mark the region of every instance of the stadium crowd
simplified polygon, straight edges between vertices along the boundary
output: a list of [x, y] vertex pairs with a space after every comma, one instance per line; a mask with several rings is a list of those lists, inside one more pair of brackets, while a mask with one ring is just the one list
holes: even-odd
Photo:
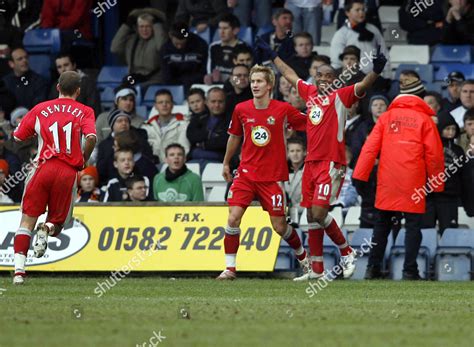
[[[0, 187], [0, 203], [20, 202], [23, 184], [5, 184], [36, 155], [37, 139], [18, 145], [10, 135], [27, 111], [39, 102], [57, 97], [56, 82], [60, 72], [75, 70], [82, 76], [80, 101], [95, 110], [98, 142], [88, 166], [79, 174], [76, 202], [149, 201], [205, 201], [206, 195], [200, 176], [208, 163], [221, 163], [226, 149], [228, 127], [235, 104], [252, 98], [248, 71], [255, 64], [271, 65], [271, 61], [251, 44], [257, 33], [301, 77], [313, 83], [318, 66], [329, 63], [337, 70], [343, 85], [352, 85], [362, 80], [372, 68], [371, 54], [379, 47], [386, 56], [390, 56], [384, 19], [379, 17], [377, 0], [289, 0], [285, 1], [259, 0], [221, 0], [135, 1], [131, 4], [109, 1], [38, 0], [34, 1], [4, 1], [5, 11], [0, 12]], [[374, 206], [377, 166], [373, 170], [368, 183], [350, 179], [366, 138], [379, 118], [398, 94], [412, 94], [423, 98], [436, 114], [433, 120], [437, 125], [444, 147], [446, 170], [459, 162], [463, 163], [447, 180], [444, 193], [428, 193], [424, 227], [434, 227], [438, 220], [440, 230], [457, 226], [458, 206], [463, 206], [469, 216], [474, 216], [474, 163], [471, 151], [474, 144], [474, 81], [460, 71], [450, 71], [446, 74], [442, 94], [430, 88], [432, 82], [413, 69], [398, 71], [395, 75], [389, 62], [382, 75], [363, 99], [354, 106], [345, 127], [348, 169], [340, 198], [334, 206], [342, 206], [344, 211], [355, 205], [361, 205], [360, 227], [373, 227], [376, 211]], [[387, 5], [398, 5], [400, 31], [405, 30], [409, 44], [434, 46], [440, 44], [470, 45], [474, 46], [474, 1], [470, 0], [405, 0], [402, 5], [395, 1]], [[107, 48], [128, 68], [121, 81], [113, 90], [110, 105], [101, 100], [104, 90], [97, 83], [97, 74], [101, 66], [86, 60], [97, 45], [92, 23], [105, 16], [112, 6], [117, 6], [123, 20]], [[30, 63], [31, 52], [22, 44], [25, 33], [36, 28], [57, 28], [61, 30], [61, 51], [53, 55], [48, 77], [34, 71]], [[287, 130], [290, 179], [286, 186], [293, 218], [301, 214], [301, 179], [306, 151], [305, 134]], [[274, 98], [289, 102], [304, 113], [307, 106], [298, 93], [283, 77], [277, 76]], [[321, 44], [323, 26], [337, 21], [337, 27], [325, 55], [317, 51]], [[148, 108], [141, 102], [151, 89], [153, 99]], [[173, 86], [184, 86], [184, 97], [174, 92]], [[200, 169], [194, 172], [185, 164], [198, 163]]]

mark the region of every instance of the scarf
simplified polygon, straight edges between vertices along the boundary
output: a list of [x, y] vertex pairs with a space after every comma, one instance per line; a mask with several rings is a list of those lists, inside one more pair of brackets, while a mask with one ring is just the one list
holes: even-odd
[[183, 165], [183, 166], [180, 170], [175, 173], [172, 173], [169, 168], [168, 166], [165, 171], [165, 177], [166, 181], [171, 182], [175, 180], [186, 173], [187, 171], [188, 170], [186, 165]]
[[374, 36], [374, 34], [366, 28], [366, 22], [362, 22], [350, 28], [356, 32], [359, 33], [359, 37], [358, 40], [362, 42], [369, 42], [373, 40]]

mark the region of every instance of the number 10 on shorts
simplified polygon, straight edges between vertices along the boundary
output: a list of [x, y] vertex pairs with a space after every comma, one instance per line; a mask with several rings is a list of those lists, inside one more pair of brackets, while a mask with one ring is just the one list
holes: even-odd
[[327, 197], [329, 195], [330, 191], [330, 185], [328, 184], [320, 184], [319, 187], [318, 195]]

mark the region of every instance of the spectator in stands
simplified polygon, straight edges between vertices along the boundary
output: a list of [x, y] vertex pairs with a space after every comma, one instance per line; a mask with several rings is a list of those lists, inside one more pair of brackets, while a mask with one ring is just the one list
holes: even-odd
[[[130, 114], [131, 120], [131, 126], [136, 128], [140, 128], [144, 121], [143, 116], [136, 114], [136, 93], [134, 89], [126, 86], [123, 86], [118, 88], [115, 95], [114, 110], [121, 110], [126, 112]], [[112, 130], [108, 121], [110, 111], [101, 113], [97, 118], [96, 123], [97, 139], [97, 143], [99, 143], [103, 140], [108, 137]]]
[[161, 163], [166, 161], [165, 148], [172, 143], [178, 143], [184, 147], [186, 154], [189, 152], [190, 146], [189, 142], [186, 136], [186, 130], [188, 126], [188, 122], [181, 113], [176, 114], [171, 112], [174, 104], [173, 97], [170, 91], [166, 89], [160, 89], [155, 94], [155, 107], [158, 111], [158, 115], [152, 116], [142, 125], [142, 129], [146, 130], [148, 134], [148, 141], [153, 150], [153, 154], [159, 158]]
[[315, 84], [315, 79], [317, 71], [318, 68], [323, 65], [330, 65], [330, 59], [328, 56], [324, 55], [316, 55], [312, 57], [311, 63], [309, 71], [309, 77], [306, 81], [311, 84]]
[[[464, 123], [464, 131], [465, 131], [460, 137], [459, 142], [459, 144], [463, 149], [466, 154], [469, 148], [474, 147], [474, 108], [466, 111], [466, 112], [463, 119]], [[471, 152], [474, 154], [474, 148]]]
[[41, 18], [41, 28], [57, 28], [63, 31], [73, 31], [77, 30], [86, 40], [93, 40], [91, 21], [91, 11], [94, 0], [88, 0], [79, 1], [72, 0], [44, 0], [40, 18]]
[[0, 159], [0, 203], [14, 203], [14, 202], [7, 194], [4, 190], [3, 185], [9, 175], [9, 165], [7, 161], [3, 159]]
[[17, 48], [12, 50], [11, 54], [9, 56], [9, 66], [13, 71], [4, 77], [3, 80], [7, 89], [15, 96], [17, 106], [22, 106], [30, 109], [46, 99], [47, 91], [47, 81], [41, 76], [29, 68], [28, 53], [22, 48]]
[[[366, 10], [366, 14], [367, 22], [374, 25], [382, 32], [382, 28], [378, 12], [378, 8], [380, 5], [380, 0], [365, 0]], [[328, 3], [338, 3], [337, 24], [338, 29], [342, 27], [347, 19], [345, 7], [350, 0], [323, 0], [323, 2]], [[395, 1], [396, 3], [391, 5], [400, 5]]]
[[187, 101], [191, 114], [191, 119], [194, 117], [199, 117], [203, 116], [209, 112], [206, 106], [206, 100], [205, 93], [202, 89], [198, 88], [191, 88], [188, 93]]
[[127, 130], [122, 132], [115, 135], [114, 142], [114, 151], [121, 149], [131, 149], [133, 153], [133, 160], [135, 163], [135, 172], [140, 175], [148, 177], [150, 183], [158, 172], [156, 166], [151, 159], [143, 155], [142, 150], [140, 146], [140, 140], [138, 137], [138, 132], [131, 130]]
[[153, 159], [152, 149], [148, 143], [148, 139], [147, 132], [142, 129], [138, 129], [132, 126], [131, 125], [131, 115], [123, 110], [117, 109], [110, 112], [108, 118], [109, 127], [111, 128], [112, 132], [102, 141], [98, 144], [97, 168], [99, 173], [100, 186], [104, 184], [109, 180], [117, 175], [113, 162], [115, 138], [116, 135], [122, 132], [131, 130], [136, 133], [140, 143], [139, 152], [150, 159]]
[[388, 100], [385, 96], [381, 95], [375, 95], [373, 96], [372, 96], [369, 102], [369, 108], [372, 121], [373, 125], [369, 129], [369, 134], [370, 132], [380, 116], [383, 113], [387, 110], [389, 104]]
[[[75, 71], [81, 76], [80, 95], [76, 100], [94, 109], [94, 111], [97, 118], [100, 113], [101, 109], [99, 94], [97, 90], [95, 80], [76, 67], [76, 63], [71, 54], [65, 53], [60, 53], [55, 60], [55, 64], [58, 75], [66, 71]], [[57, 88], [56, 83], [53, 83], [50, 90], [48, 98], [53, 99], [57, 98], [59, 94]]]
[[291, 85], [288, 81], [284, 76], [280, 75], [279, 79], [278, 80], [278, 100], [288, 102], [290, 93]]
[[129, 70], [129, 75], [127, 79], [135, 82], [133, 83], [146, 83], [146, 85], [160, 82], [160, 68], [161, 64], [160, 59], [160, 51], [166, 39], [166, 33], [165, 29], [166, 17], [162, 12], [154, 9], [138, 9], [131, 12], [126, 23], [122, 24], [112, 40], [111, 47], [112, 53], [118, 54], [125, 60]]
[[98, 188], [99, 180], [99, 175], [96, 166], [88, 166], [78, 173], [78, 185], [79, 185], [75, 202], [100, 202], [102, 197], [102, 191]]
[[153, 183], [154, 196], [156, 201], [171, 202], [196, 201], [204, 201], [203, 185], [199, 176], [188, 169], [185, 164], [185, 149], [180, 144], [174, 143], [168, 145], [165, 150], [166, 156], [166, 162], [168, 166], [165, 171], [155, 176]]
[[422, 224], [424, 228], [434, 228], [437, 220], [441, 236], [446, 228], [458, 228], [458, 206], [460, 202], [461, 192], [461, 186], [463, 166], [459, 166], [455, 164], [463, 161], [464, 153], [463, 149], [454, 143], [455, 138], [459, 137], [460, 129], [453, 117], [448, 115], [438, 121], [438, 129], [444, 148], [444, 171], [446, 175], [444, 190], [441, 192], [430, 192], [427, 197], [426, 202], [426, 211], [424, 215]]
[[[291, 39], [292, 35], [293, 17], [292, 12], [284, 8], [280, 8], [275, 11], [272, 18], [272, 23], [275, 28], [275, 30], [262, 35], [261, 38], [270, 45], [273, 50], [284, 60], [288, 59], [290, 57], [295, 53], [293, 40]], [[260, 58], [255, 60], [259, 63], [269, 61], [271, 57], [258, 57]]]
[[4, 80], [0, 78], [0, 109], [2, 113], [3, 111], [3, 118], [8, 121], [8, 116], [16, 106], [16, 101], [15, 96], [7, 87]]
[[161, 50], [163, 84], [183, 85], [186, 91], [195, 83], [202, 83], [206, 72], [206, 66], [208, 58], [208, 47], [206, 42], [197, 35], [190, 32], [186, 24], [182, 22], [174, 23], [169, 32], [169, 40], [163, 46]]
[[253, 96], [250, 88], [249, 73], [249, 68], [245, 65], [235, 65], [232, 69], [231, 75], [228, 81], [230, 86], [227, 91], [224, 84], [224, 89], [226, 92], [226, 97], [225, 104], [229, 114], [234, 110], [235, 106], [239, 103], [253, 98]]
[[431, 91], [427, 91], [423, 99], [432, 109], [436, 114], [436, 115], [441, 111], [442, 105], [442, 97], [439, 93]]
[[11, 3], [3, 1], [2, 6], [4, 12], [0, 14], [0, 77], [5, 76], [10, 70], [8, 63], [8, 58], [13, 48], [22, 46], [23, 32], [16, 26], [12, 25], [12, 18], [14, 14], [14, 10]]
[[220, 40], [212, 43], [209, 48], [208, 73], [204, 80], [206, 84], [219, 83], [225, 82], [229, 78], [233, 64], [232, 59], [234, 56], [234, 49], [240, 46], [247, 46], [243, 41], [238, 38], [238, 34], [240, 30], [240, 23], [237, 17], [231, 14], [225, 14], [219, 18], [218, 31]]
[[323, 17], [322, 0], [316, 0], [304, 1], [298, 0], [287, 0], [285, 3], [285, 7], [292, 12], [294, 18], [293, 31], [294, 33], [307, 32], [311, 35], [313, 41], [316, 45], [320, 45]]
[[365, 73], [360, 70], [360, 49], [353, 45], [349, 45], [344, 48], [343, 52], [339, 55], [339, 59], [342, 63], [341, 69], [336, 70], [339, 79], [347, 86], [352, 85], [356, 83], [361, 81], [365, 77]]
[[443, 13], [444, 0], [433, 0], [425, 2], [421, 2], [418, 0], [404, 0], [399, 9], [399, 19], [400, 27], [407, 32], [407, 39], [409, 44], [420, 45], [434, 45], [440, 42], [444, 23], [444, 11]]
[[400, 75], [399, 80], [399, 94], [407, 94], [416, 95], [422, 98], [424, 98], [426, 91], [418, 73], [412, 70], [403, 70]]
[[445, 44], [458, 44], [462, 45], [465, 44], [474, 45], [474, 2], [471, 0], [449, 0], [450, 7], [447, 13], [442, 37], [442, 42]]
[[[127, 201], [129, 198], [127, 190], [126, 180], [134, 175], [134, 167], [135, 163], [133, 159], [133, 154], [132, 150], [128, 149], [120, 149], [114, 153], [114, 160], [113, 164], [117, 171], [117, 176], [109, 180], [107, 184], [103, 189], [105, 191], [104, 202], [115, 201]], [[149, 183], [148, 178], [144, 177], [145, 182], [147, 187], [149, 187]], [[146, 193], [148, 196], [148, 189]]]
[[[449, 113], [453, 116], [460, 128], [463, 128], [464, 124], [464, 116], [467, 110], [474, 109], [474, 80], [467, 80], [462, 83], [460, 97], [461, 105], [453, 110]], [[440, 117], [443, 117], [445, 113], [441, 113]]]
[[178, 7], [175, 16], [176, 21], [190, 23], [190, 26], [196, 28], [197, 32], [202, 32], [211, 27], [216, 27], [218, 24], [218, 20], [220, 15], [230, 12], [225, 1], [221, 0], [179, 0]]
[[349, 110], [345, 126], [345, 132], [346, 146], [349, 147], [353, 161], [349, 162], [349, 166], [353, 168], [358, 158], [363, 145], [369, 133], [367, 120], [359, 114], [359, 102], [355, 102]]
[[202, 111], [200, 115], [194, 114], [191, 118], [187, 131], [187, 136], [192, 147], [189, 157], [192, 162], [199, 162], [202, 169], [209, 162], [222, 162], [226, 148], [228, 136], [227, 132], [228, 124], [228, 118], [226, 115], [226, 97], [224, 92], [221, 88], [213, 87], [208, 91], [206, 103], [208, 112]]
[[304, 113], [306, 113], [306, 103], [300, 96], [297, 91], [296, 87], [292, 86], [291, 85], [290, 92], [288, 99], [288, 102], [294, 107]]
[[240, 45], [233, 50], [234, 54], [233, 59], [233, 64], [236, 65], [245, 65], [250, 68], [253, 66], [253, 60], [254, 62], [253, 55], [252, 51], [248, 46]]
[[147, 193], [149, 189], [147, 185], [147, 181], [143, 176], [135, 175], [128, 178], [125, 182], [127, 189], [128, 198], [127, 201], [135, 202], [152, 201], [151, 197]]
[[298, 136], [288, 138], [287, 143], [287, 149], [289, 176], [289, 180], [284, 183], [286, 193], [288, 197], [290, 214], [291, 220], [296, 222], [300, 220], [301, 215], [305, 209], [300, 206], [302, 198], [302, 180], [304, 165], [306, 154], [306, 147], [304, 141]]
[[[372, 71], [372, 57], [376, 52], [379, 45], [382, 53], [389, 58], [389, 53], [382, 35], [380, 31], [373, 25], [366, 22], [366, 12], [365, 5], [363, 0], [351, 0], [346, 2], [345, 8], [345, 12], [348, 18], [345, 23], [334, 35], [331, 42], [331, 62], [334, 68], [338, 68], [343, 66], [338, 58], [346, 46], [351, 45], [358, 47], [361, 51], [361, 70], [366, 74]], [[391, 70], [389, 62], [385, 66], [383, 75], [387, 78], [391, 78]]]
[[15, 141], [11, 136], [12, 132], [18, 125], [29, 110], [23, 107], [19, 107], [14, 109], [10, 115], [10, 127], [4, 126], [3, 129], [8, 136], [10, 136], [4, 145], [6, 149], [17, 156], [19, 160], [22, 164], [30, 161], [31, 157], [30, 153], [32, 148], [37, 148], [38, 144], [38, 140], [37, 137], [32, 137], [25, 141], [19, 142]]
[[312, 61], [312, 57], [316, 55], [312, 53], [313, 45], [312, 36], [306, 32], [302, 32], [297, 34], [293, 36], [294, 48], [296, 53], [287, 60], [287, 64], [295, 70], [295, 71], [302, 79], [307, 80], [309, 76], [309, 70], [311, 66]]
[[[422, 215], [425, 211], [425, 195], [416, 195], [416, 190], [422, 191], [428, 178], [436, 177], [444, 171], [443, 149], [439, 134], [434, 124], [430, 118], [434, 113], [422, 99], [413, 95], [400, 95], [391, 104], [387, 112], [381, 115], [374, 128], [367, 139], [363, 147], [353, 174], [353, 179], [367, 181], [378, 156], [377, 189], [375, 206], [378, 210], [378, 215], [375, 226], [372, 239], [374, 246], [370, 251], [366, 275], [367, 279], [381, 278], [381, 267], [393, 218], [396, 218], [396, 212], [403, 212], [406, 220], [405, 257], [403, 272], [403, 279], [416, 280], [420, 279], [416, 261], [422, 237], [421, 230]], [[442, 191], [444, 187], [443, 181], [434, 183], [430, 180], [433, 190], [437, 192]]]
[[[271, 23], [272, 4], [272, 0], [227, 0], [227, 6], [233, 10], [233, 14], [237, 17], [241, 23], [242, 27], [247, 27], [251, 26], [253, 17], [255, 17], [254, 25], [258, 28], [268, 27]], [[254, 10], [255, 16], [252, 15], [252, 10]]]
[[[5, 160], [8, 164], [8, 171], [11, 176], [14, 176], [17, 172], [21, 170], [21, 162], [18, 156], [7, 147], [9, 141], [8, 136], [0, 127], [0, 159]], [[16, 202], [20, 202], [22, 197], [23, 189], [23, 182], [20, 181], [20, 184], [16, 184], [11, 189], [4, 187], [4, 193], [9, 195], [10, 198]]]
[[465, 76], [461, 72], [455, 71], [449, 74], [446, 79], [447, 84], [448, 84], [447, 88], [448, 92], [448, 98], [443, 99], [443, 111], [451, 111], [457, 107], [461, 106], [460, 96], [461, 92], [461, 85], [465, 80]]

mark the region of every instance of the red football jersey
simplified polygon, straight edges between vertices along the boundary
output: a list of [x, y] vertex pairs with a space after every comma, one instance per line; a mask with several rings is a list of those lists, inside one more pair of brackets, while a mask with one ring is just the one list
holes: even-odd
[[239, 168], [239, 173], [255, 181], [287, 181], [289, 176], [287, 163], [285, 129], [289, 127], [295, 130], [305, 131], [306, 122], [305, 116], [298, 110], [286, 102], [282, 102], [275, 100], [271, 100], [267, 109], [256, 109], [254, 105], [253, 99], [247, 101], [237, 104], [234, 110], [228, 132], [229, 134], [237, 136], [244, 136], [241, 155], [242, 157]]
[[68, 98], [57, 98], [37, 105], [27, 113], [18, 126], [13, 135], [17, 140], [22, 141], [37, 134], [38, 138], [38, 154], [35, 160], [43, 162], [53, 157], [55, 157], [80, 170], [84, 164], [82, 148], [82, 136], [96, 135], [95, 118], [93, 110], [87, 106]]
[[360, 99], [355, 93], [355, 85], [349, 86], [337, 90], [327, 96], [318, 96], [318, 92], [317, 87], [300, 79], [297, 83], [297, 89], [299, 94], [306, 102], [308, 106], [307, 117], [307, 154], [306, 161], [323, 160], [332, 161], [346, 165], [344, 132], [346, 119], [351, 106]]

